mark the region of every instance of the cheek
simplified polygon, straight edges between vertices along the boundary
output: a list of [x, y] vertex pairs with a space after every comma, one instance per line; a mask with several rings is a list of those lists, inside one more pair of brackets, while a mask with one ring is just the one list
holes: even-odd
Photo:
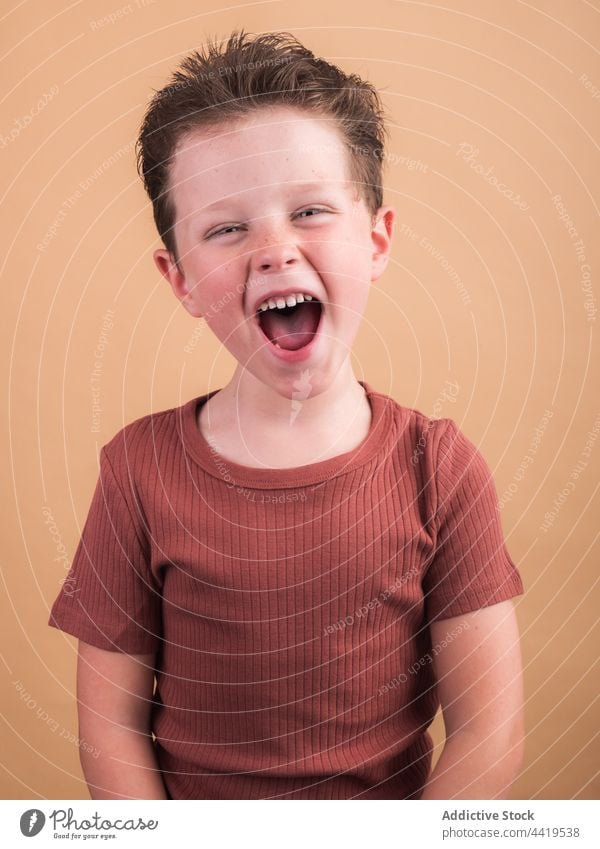
[[367, 251], [355, 243], [332, 245], [327, 256], [323, 258], [322, 268], [328, 268], [327, 273], [322, 273], [322, 278], [329, 292], [332, 301], [347, 309], [362, 310], [368, 297], [370, 277], [370, 258]]
[[367, 297], [364, 284], [357, 285], [357, 281], [349, 277], [337, 277], [335, 286], [327, 284], [332, 304], [328, 316], [332, 334], [336, 337], [347, 342], [354, 338], [358, 328], [362, 322], [367, 302]]
[[237, 334], [244, 331], [247, 320], [241, 307], [240, 296], [230, 289], [228, 292], [222, 292], [212, 300], [204, 314], [207, 323], [212, 332], [222, 341], [228, 344], [234, 340]]
[[210, 268], [204, 263], [198, 274], [198, 301], [202, 309], [207, 322], [215, 332], [226, 327], [231, 331], [231, 322], [234, 321], [233, 315], [240, 307], [243, 294], [243, 286], [239, 284], [239, 279], [230, 265], [223, 265], [216, 269], [212, 265]]
[[212, 288], [205, 293], [204, 301], [205, 305], [204, 317], [211, 331], [228, 347], [235, 344], [236, 339], [248, 329], [248, 320], [244, 313], [243, 306], [243, 287], [230, 284]]

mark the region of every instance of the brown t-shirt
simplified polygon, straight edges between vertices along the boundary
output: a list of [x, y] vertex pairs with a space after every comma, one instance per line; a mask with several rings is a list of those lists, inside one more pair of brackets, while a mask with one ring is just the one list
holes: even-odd
[[428, 624], [505, 600], [524, 592], [520, 576], [505, 547], [494, 484], [487, 462], [451, 419], [431, 419], [360, 382], [372, 408], [372, 422], [367, 438], [355, 449], [324, 461], [287, 469], [250, 468], [220, 457], [197, 428], [197, 408], [218, 389], [177, 407], [140, 418], [123, 428], [100, 452], [100, 476], [69, 575], [51, 610], [50, 624], [102, 649], [134, 653], [157, 652], [152, 723], [157, 759], [172, 799], [418, 799], [430, 770], [432, 742], [427, 730], [438, 707]]

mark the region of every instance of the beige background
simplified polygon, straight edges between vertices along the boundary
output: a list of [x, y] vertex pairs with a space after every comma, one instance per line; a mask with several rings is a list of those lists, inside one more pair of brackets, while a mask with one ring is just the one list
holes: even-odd
[[[79, 767], [74, 689], [76, 640], [46, 627], [48, 611], [75, 550], [97, 476], [97, 451], [127, 422], [225, 384], [234, 364], [208, 331], [183, 311], [152, 264], [151, 251], [159, 246], [149, 204], [135, 170], [133, 144], [146, 102], [182, 57], [209, 37], [243, 26], [250, 31], [290, 30], [315, 52], [375, 82], [393, 119], [384, 197], [398, 212], [391, 267], [373, 289], [354, 355], [357, 375], [404, 404], [432, 415], [452, 417], [483, 452], [495, 475], [507, 545], [523, 576], [527, 594], [518, 602], [526, 675], [528, 741], [525, 769], [514, 787], [513, 798], [598, 798], [595, 690], [592, 672], [598, 640], [592, 592], [596, 580], [600, 411], [597, 355], [598, 241], [600, 70], [600, 13], [590, 2], [382, 2], [253, 2], [221, 12], [219, 2], [74, 2], [3, 2], [0, 149], [2, 160], [2, 285], [7, 412], [1, 423], [4, 452], [4, 613], [2, 617], [2, 798], [88, 798]], [[559, 194], [575, 229], [569, 233], [553, 198]], [[92, 397], [92, 372], [98, 359], [98, 397]], [[492, 174], [508, 188], [505, 196], [489, 181]], [[447, 381], [458, 385], [456, 398], [448, 400]], [[439, 716], [434, 728], [436, 743], [444, 739]], [[544, 529], [545, 513], [558, 511]]]

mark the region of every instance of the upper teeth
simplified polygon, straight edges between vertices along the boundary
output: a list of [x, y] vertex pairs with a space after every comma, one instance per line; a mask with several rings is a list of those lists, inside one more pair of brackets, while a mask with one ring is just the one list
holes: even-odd
[[293, 307], [298, 303], [302, 303], [304, 300], [311, 301], [313, 297], [309, 294], [297, 293], [285, 297], [270, 298], [259, 305], [258, 310], [263, 311], [276, 308], [281, 309], [286, 307]]

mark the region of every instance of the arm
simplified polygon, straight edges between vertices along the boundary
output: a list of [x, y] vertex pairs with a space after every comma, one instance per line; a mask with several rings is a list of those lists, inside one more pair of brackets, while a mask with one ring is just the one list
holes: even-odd
[[[521, 768], [524, 740], [522, 677], [518, 627], [512, 601], [508, 600], [460, 616], [432, 622], [431, 640], [434, 657], [433, 662], [446, 732], [446, 740], [442, 753], [425, 786], [421, 799], [506, 799], [511, 784]], [[454, 633], [458, 635], [449, 641], [448, 636]]]
[[126, 654], [116, 651], [108, 651], [80, 641], [77, 668], [77, 691], [80, 738], [97, 750], [97, 757], [80, 747], [80, 760], [92, 799], [166, 799], [167, 795], [155, 757], [150, 730], [150, 715], [153, 693], [155, 654]]

